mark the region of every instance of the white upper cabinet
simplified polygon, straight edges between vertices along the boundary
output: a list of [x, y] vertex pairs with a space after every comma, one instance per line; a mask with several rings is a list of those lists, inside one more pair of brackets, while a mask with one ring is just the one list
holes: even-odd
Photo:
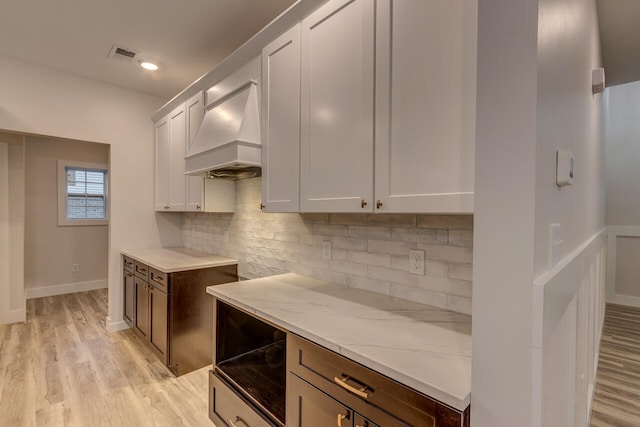
[[[203, 93], [200, 92], [187, 101], [185, 105], [186, 112], [187, 134], [186, 143], [184, 148], [183, 157], [187, 154], [203, 119], [204, 115]], [[201, 176], [186, 176], [186, 211], [201, 211], [203, 207], [204, 178]]]
[[169, 122], [168, 116], [155, 123], [155, 210], [160, 211], [165, 211], [170, 209], [170, 195], [169, 197], [170, 179], [171, 149], [170, 144]]
[[374, 70], [374, 2], [370, 0], [330, 0], [301, 22], [301, 153], [300, 176], [300, 210], [304, 212], [368, 212], [373, 210], [373, 160]]
[[299, 198], [300, 190], [300, 42], [300, 24], [296, 26], [279, 37], [262, 50], [262, 174], [262, 202], [264, 212], [298, 212], [300, 208]]
[[376, 65], [376, 92], [375, 187], [377, 212], [473, 212], [475, 141], [475, 106], [477, 3], [465, 0], [377, 0]]
[[203, 203], [204, 193], [203, 189], [204, 185], [203, 178], [194, 178], [185, 175], [185, 162], [184, 157], [189, 144], [201, 120], [204, 112], [202, 106], [202, 93], [173, 110], [168, 116], [156, 122], [155, 127], [156, 150], [155, 167], [156, 184], [155, 189], [155, 210], [172, 212], [193, 211], [199, 211]]
[[184, 147], [186, 135], [185, 120], [184, 103], [155, 124], [155, 211], [185, 211], [185, 195], [186, 187], [184, 173]]
[[186, 184], [184, 160], [186, 140], [186, 112], [184, 104], [171, 112], [169, 116], [170, 147], [171, 153], [169, 185], [170, 210], [175, 211], [182, 211], [186, 210]]

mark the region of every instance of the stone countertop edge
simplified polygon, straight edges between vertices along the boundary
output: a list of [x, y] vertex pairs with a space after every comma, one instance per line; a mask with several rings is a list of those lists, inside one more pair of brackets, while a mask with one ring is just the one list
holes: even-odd
[[[280, 275], [207, 287], [207, 292], [222, 301], [255, 315], [287, 331], [300, 336], [363, 365], [400, 383], [460, 411], [464, 411], [470, 403], [471, 355], [471, 316], [367, 291], [321, 281], [290, 273]], [[363, 334], [363, 328], [376, 330], [376, 334]], [[416, 334], [424, 339], [415, 341]]]
[[173, 248], [130, 249], [121, 250], [121, 254], [125, 255], [160, 271], [166, 273], [171, 273], [185, 271], [239, 264], [237, 260], [181, 247], [175, 247]]

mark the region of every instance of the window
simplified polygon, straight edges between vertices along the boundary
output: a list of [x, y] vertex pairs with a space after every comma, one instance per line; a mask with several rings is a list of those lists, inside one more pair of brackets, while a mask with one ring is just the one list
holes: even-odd
[[58, 161], [58, 186], [59, 190], [58, 201], [58, 225], [64, 226], [73, 225], [106, 225], [108, 216], [107, 191], [107, 166], [65, 161]]

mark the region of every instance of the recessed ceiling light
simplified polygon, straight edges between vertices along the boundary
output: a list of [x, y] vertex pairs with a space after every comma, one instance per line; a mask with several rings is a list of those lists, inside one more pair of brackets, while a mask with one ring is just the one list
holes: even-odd
[[147, 70], [153, 71], [158, 70], [158, 65], [148, 60], [143, 59], [138, 61], [139, 65], [143, 68]]

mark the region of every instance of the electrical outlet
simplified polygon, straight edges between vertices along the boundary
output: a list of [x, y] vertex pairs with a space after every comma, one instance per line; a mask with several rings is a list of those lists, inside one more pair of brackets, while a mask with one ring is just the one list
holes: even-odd
[[323, 241], [322, 244], [322, 259], [325, 260], [331, 260], [331, 241]]
[[421, 250], [410, 250], [409, 259], [409, 272], [412, 274], [421, 275], [425, 275], [425, 252]]
[[80, 270], [79, 264], [72, 264], [72, 268], [71, 271], [74, 272], [79, 272]]

